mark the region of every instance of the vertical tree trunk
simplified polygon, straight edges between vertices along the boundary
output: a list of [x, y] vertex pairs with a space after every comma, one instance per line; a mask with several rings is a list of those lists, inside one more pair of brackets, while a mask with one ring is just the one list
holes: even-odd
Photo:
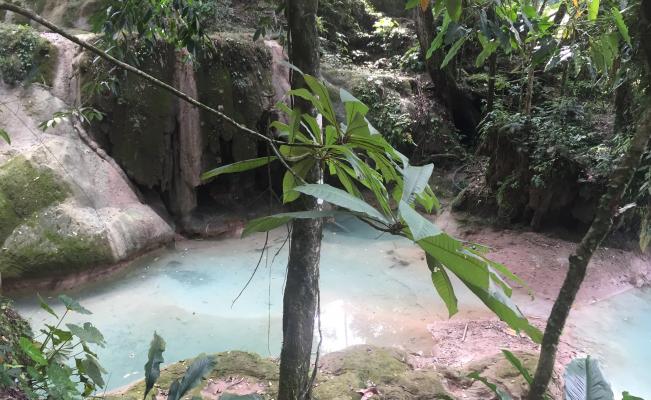
[[[633, 177], [641, 162], [642, 156], [646, 150], [651, 136], [651, 110], [646, 110], [631, 141], [630, 146], [617, 169], [613, 172], [606, 192], [601, 199], [592, 225], [578, 246], [575, 252], [570, 258], [569, 270], [561, 289], [552, 309], [544, 334], [539, 361], [529, 395], [527, 400], [542, 400], [553, 373], [557, 347], [571, 308], [586, 274], [587, 267], [593, 254], [610, 230], [625, 193]], [[641, 33], [641, 42], [646, 54], [647, 67], [651, 67], [651, 6], [651, 0], [642, 0], [643, 19]]]
[[[315, 219], [303, 219], [293, 223], [283, 310], [283, 344], [281, 354], [278, 400], [299, 400], [308, 399], [311, 394], [310, 370], [315, 318], [318, 296], [320, 251], [322, 235], [322, 221]], [[289, 29], [288, 33], [290, 62], [303, 72], [315, 76], [319, 76], [319, 40], [316, 21], [318, 0], [287, 0], [287, 14]], [[314, 198], [302, 198], [302, 208], [306, 210], [319, 208]], [[318, 182], [321, 176], [321, 167], [317, 165], [308, 178], [308, 182]], [[304, 87], [304, 82], [300, 74], [294, 73], [292, 77], [292, 88]], [[295, 97], [295, 107], [301, 108], [305, 112], [311, 112], [310, 104]]]

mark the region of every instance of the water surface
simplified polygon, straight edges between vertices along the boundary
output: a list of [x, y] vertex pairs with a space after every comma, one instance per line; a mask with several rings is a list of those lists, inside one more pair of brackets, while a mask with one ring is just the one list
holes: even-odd
[[[148, 345], [155, 330], [167, 341], [166, 362], [173, 362], [195, 356], [203, 352], [210, 353], [236, 349], [255, 352], [265, 356], [278, 356], [281, 343], [281, 317], [287, 252], [286, 245], [272, 264], [272, 258], [285, 241], [281, 230], [271, 236], [269, 257], [263, 259], [257, 272], [237, 302], [232, 303], [251, 275], [264, 245], [264, 234], [246, 240], [234, 239], [212, 242], [188, 242], [179, 244], [177, 250], [166, 250], [139, 260], [127, 271], [111, 279], [67, 293], [94, 313], [90, 316], [72, 316], [69, 322], [90, 321], [101, 330], [108, 346], [98, 352], [100, 361], [110, 374], [109, 388], [120, 387], [142, 377], [142, 367], [146, 361]], [[363, 343], [387, 346], [398, 345], [413, 351], [429, 352], [433, 344], [425, 325], [434, 320], [448, 318], [443, 304], [436, 295], [424, 260], [408, 241], [386, 235], [379, 237], [377, 232], [351, 221], [342, 221], [340, 225], [325, 230], [322, 254], [321, 277], [323, 350], [332, 351]], [[40, 310], [34, 297], [17, 299], [17, 308], [37, 329], [51, 320], [48, 314]], [[486, 310], [464, 288], [458, 288], [463, 311]]]

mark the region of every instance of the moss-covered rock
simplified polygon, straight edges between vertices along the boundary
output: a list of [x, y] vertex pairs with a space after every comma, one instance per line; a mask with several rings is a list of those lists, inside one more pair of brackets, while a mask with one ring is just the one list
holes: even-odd
[[16, 156], [0, 167], [0, 242], [4, 241], [21, 223], [38, 211], [57, 203], [61, 202], [67, 198], [70, 192], [66, 184], [59, 179], [52, 171], [46, 168], [37, 168], [29, 161], [21, 156]]
[[42, 82], [48, 84], [52, 83], [56, 56], [55, 48], [49, 42], [43, 38], [33, 29], [28, 26], [0, 23], [0, 77], [5, 83], [14, 84], [25, 81], [30, 82]]
[[[320, 400], [357, 400], [361, 397], [356, 391], [375, 384], [381, 394], [379, 399], [429, 399], [446, 398], [449, 394], [444, 387], [442, 374], [434, 370], [413, 370], [407, 363], [407, 354], [399, 350], [369, 346], [356, 346], [342, 351], [325, 355], [322, 360], [314, 391], [314, 398]], [[212, 398], [208, 389], [211, 383], [235, 377], [244, 379], [252, 383], [258, 382], [257, 388], [264, 388], [262, 397], [266, 399], [274, 399], [278, 386], [278, 365], [274, 362], [249, 353], [234, 351], [216, 354], [217, 366], [207, 379], [206, 383], [193, 390], [191, 394], [206, 399]], [[167, 389], [173, 380], [182, 376], [191, 360], [171, 365], [163, 370], [157, 387]], [[139, 382], [125, 391], [108, 396], [108, 400], [141, 400], [143, 393], [143, 383]]]

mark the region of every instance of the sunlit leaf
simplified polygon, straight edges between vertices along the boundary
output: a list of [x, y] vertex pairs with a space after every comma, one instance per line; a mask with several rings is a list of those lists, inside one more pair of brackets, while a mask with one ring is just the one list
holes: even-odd
[[65, 306], [67, 310], [79, 313], [79, 314], [90, 315], [93, 313], [88, 310], [79, 304], [80, 303], [66, 295], [60, 295], [58, 298]]
[[360, 213], [379, 221], [388, 222], [385, 216], [363, 200], [350, 194], [345, 191], [326, 184], [308, 184], [296, 188], [295, 190], [305, 194], [309, 195], [318, 199], [322, 199], [332, 204], [354, 212]]
[[437, 292], [445, 304], [448, 310], [450, 318], [458, 312], [458, 301], [456, 296], [450, 279], [442, 264], [440, 262], [429, 255], [426, 255], [427, 263], [431, 273], [433, 284]]
[[565, 383], [564, 392], [564, 398], [568, 400], [614, 400], [614, 395], [610, 386], [603, 374], [597, 361], [589, 356], [586, 358], [574, 359], [566, 368], [564, 376]]
[[216, 168], [201, 175], [201, 179], [204, 180], [211, 179], [223, 174], [237, 173], [242, 172], [248, 171], [268, 164], [273, 161], [279, 159], [275, 156], [268, 156], [264, 157], [236, 162], [231, 164]]

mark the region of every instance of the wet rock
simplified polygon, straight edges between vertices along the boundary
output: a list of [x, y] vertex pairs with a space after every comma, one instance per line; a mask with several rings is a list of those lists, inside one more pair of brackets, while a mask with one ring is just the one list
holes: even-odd
[[66, 105], [42, 86], [12, 87], [0, 84], [0, 95], [7, 104], [0, 108], [0, 119], [12, 140], [11, 145], [0, 143], [0, 175], [7, 175], [0, 185], [0, 202], [3, 206], [0, 215], [0, 240], [2, 247], [0, 254], [0, 270], [5, 278], [57, 276], [101, 265], [116, 263], [171, 240], [174, 231], [158, 214], [141, 202], [121, 171], [101, 157], [80, 138], [82, 128], [65, 121], [43, 133], [37, 125], [51, 118], [54, 113], [66, 109]]

